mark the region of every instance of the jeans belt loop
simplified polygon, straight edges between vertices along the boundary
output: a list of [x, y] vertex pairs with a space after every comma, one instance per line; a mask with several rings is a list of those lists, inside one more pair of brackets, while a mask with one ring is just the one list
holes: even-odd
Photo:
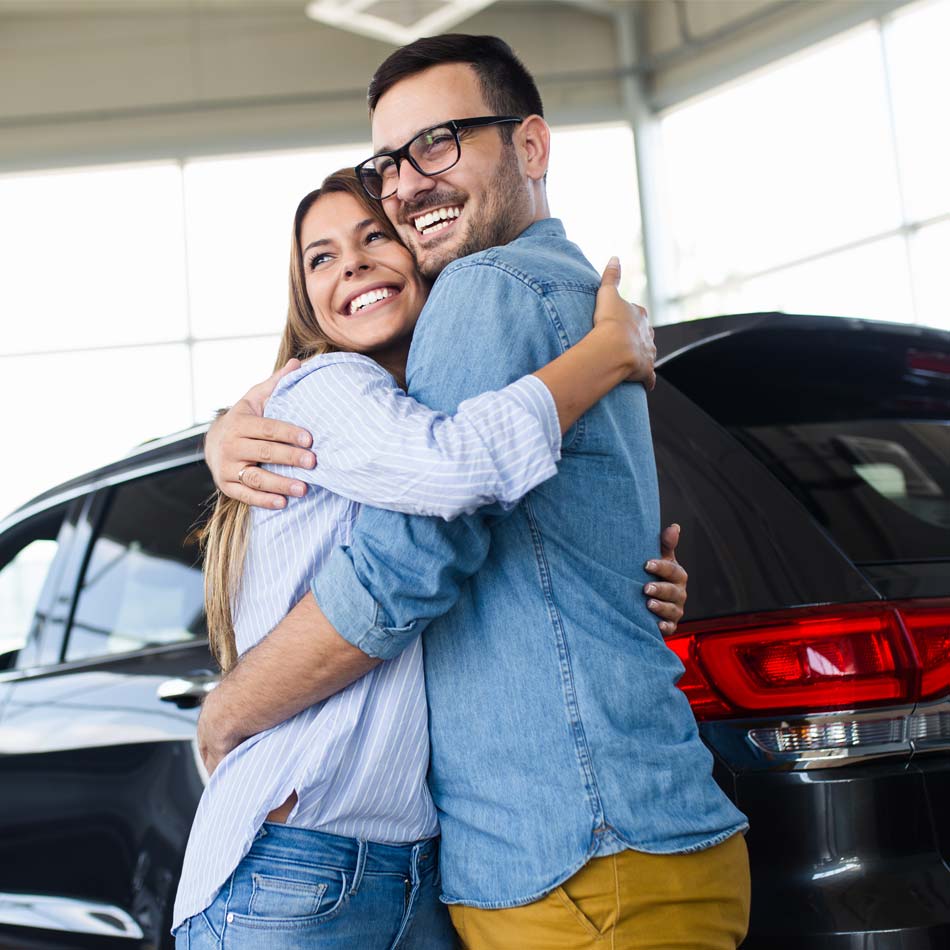
[[428, 843], [421, 843], [414, 846], [411, 853], [411, 881], [413, 888], [417, 887], [420, 882], [421, 876], [419, 868], [419, 861], [420, 855], [424, 848], [429, 847]]
[[368, 849], [368, 842], [362, 839], [358, 839], [358, 851], [352, 886], [349, 892], [351, 896], [356, 894], [361, 883], [365, 867]]

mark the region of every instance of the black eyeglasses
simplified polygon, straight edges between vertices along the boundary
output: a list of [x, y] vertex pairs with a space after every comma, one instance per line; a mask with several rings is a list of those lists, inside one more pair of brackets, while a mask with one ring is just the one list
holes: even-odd
[[430, 177], [447, 171], [459, 161], [461, 153], [461, 145], [459, 134], [461, 130], [502, 124], [523, 122], [523, 117], [507, 116], [486, 116], [473, 118], [450, 120], [421, 132], [399, 149], [378, 153], [357, 166], [355, 170], [364, 190], [372, 199], [381, 200], [389, 197], [397, 191], [401, 163], [405, 158], [419, 174]]

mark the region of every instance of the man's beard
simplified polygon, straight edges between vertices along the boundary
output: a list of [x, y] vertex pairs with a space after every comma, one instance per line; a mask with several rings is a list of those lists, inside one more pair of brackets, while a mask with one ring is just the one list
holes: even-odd
[[[484, 191], [485, 201], [478, 213], [466, 222], [466, 232], [459, 246], [423, 248], [414, 245], [411, 249], [420, 273], [429, 280], [434, 280], [448, 264], [455, 260], [489, 248], [506, 244], [522, 231], [527, 218], [526, 195], [524, 180], [519, 170], [516, 156], [513, 146], [508, 146], [497, 168]], [[442, 195], [434, 195], [426, 199], [426, 206], [436, 207], [453, 204], [452, 199], [444, 199]], [[426, 255], [421, 261], [420, 252]], [[419, 209], [413, 208], [411, 214]]]

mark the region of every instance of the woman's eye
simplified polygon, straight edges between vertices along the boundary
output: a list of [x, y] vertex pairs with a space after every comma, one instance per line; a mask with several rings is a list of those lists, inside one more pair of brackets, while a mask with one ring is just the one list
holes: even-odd
[[307, 269], [312, 271], [321, 264], [328, 260], [330, 256], [329, 254], [315, 254], [308, 261]]
[[385, 239], [386, 235], [383, 231], [379, 230], [375, 230], [367, 234], [366, 239], [367, 243], [381, 239]]

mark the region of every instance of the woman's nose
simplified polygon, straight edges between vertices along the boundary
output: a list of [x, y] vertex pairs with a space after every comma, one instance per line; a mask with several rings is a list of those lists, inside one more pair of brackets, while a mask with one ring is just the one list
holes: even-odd
[[345, 263], [345, 272], [346, 276], [351, 277], [360, 272], [371, 269], [369, 263], [363, 260], [353, 259]]

